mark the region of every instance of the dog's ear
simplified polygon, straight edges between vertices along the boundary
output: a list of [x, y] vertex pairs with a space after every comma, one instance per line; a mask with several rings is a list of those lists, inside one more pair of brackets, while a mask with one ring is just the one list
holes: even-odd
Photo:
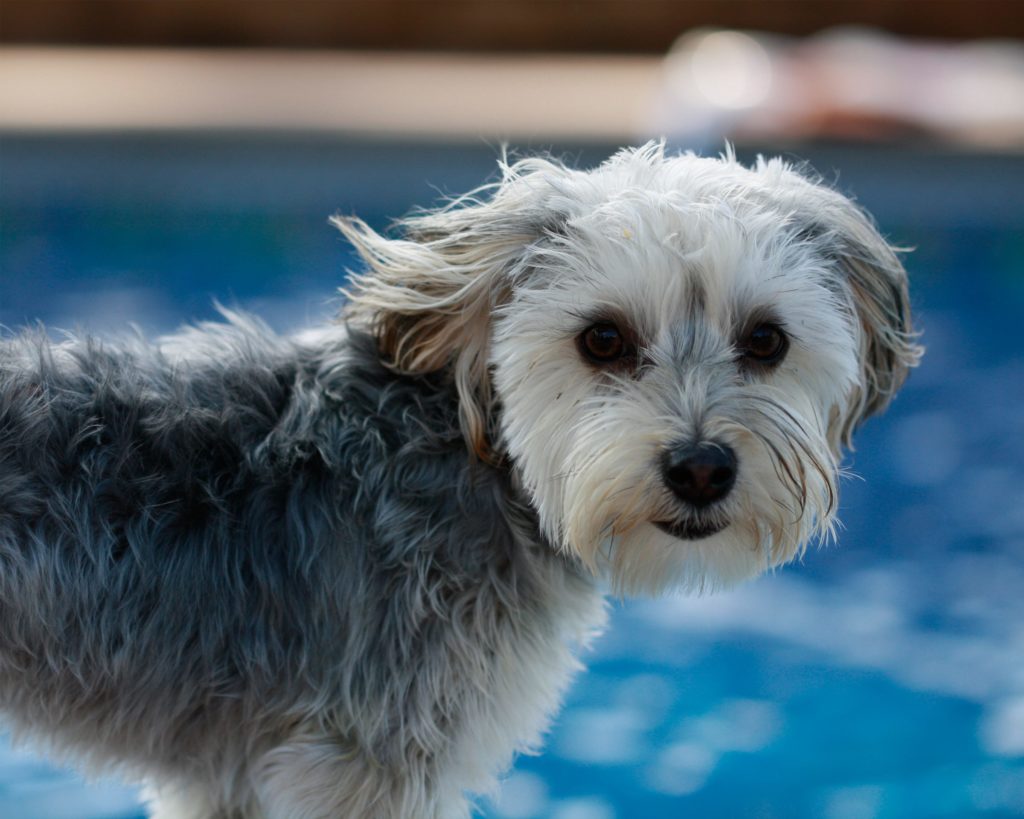
[[484, 460], [493, 460], [493, 397], [489, 381], [488, 364], [492, 311], [509, 297], [515, 279], [524, 272], [530, 247], [561, 224], [551, 205], [557, 179], [570, 172], [555, 162], [530, 158], [511, 165], [502, 164], [502, 180], [463, 196], [436, 210], [420, 212], [397, 223], [400, 238], [383, 237], [357, 218], [336, 216], [331, 220], [354, 246], [366, 264], [365, 272], [352, 275], [344, 292], [348, 299], [344, 318], [369, 330], [375, 337], [385, 361], [399, 371], [411, 375], [450, 370], [459, 396], [461, 429], [471, 450]]
[[860, 376], [844, 406], [835, 410], [830, 430], [833, 448], [850, 447], [853, 431], [865, 418], [884, 410], [922, 354], [912, 325], [907, 275], [894, 249], [882, 237], [867, 214], [845, 196], [822, 186], [806, 183], [811, 189], [806, 201], [796, 211], [802, 235], [819, 244], [838, 274], [834, 285], [851, 308], [859, 336]]

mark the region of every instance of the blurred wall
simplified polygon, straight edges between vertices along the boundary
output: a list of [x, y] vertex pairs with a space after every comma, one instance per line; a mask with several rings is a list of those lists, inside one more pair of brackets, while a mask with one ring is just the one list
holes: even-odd
[[252, 46], [483, 51], [520, 51], [665, 52], [679, 33], [700, 25], [802, 35], [838, 24], [864, 24], [902, 35], [960, 38], [1024, 36], [1024, 5], [1016, 0], [304, 0], [302, 0], [4, 0], [0, 5], [0, 43], [45, 43], [117, 45]]

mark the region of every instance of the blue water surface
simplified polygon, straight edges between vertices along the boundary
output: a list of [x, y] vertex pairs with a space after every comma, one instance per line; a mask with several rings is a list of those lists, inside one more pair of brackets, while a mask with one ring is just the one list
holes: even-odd
[[[843, 487], [839, 544], [809, 553], [801, 563], [718, 596], [616, 603], [610, 630], [594, 646], [541, 755], [520, 759], [495, 800], [482, 800], [481, 814], [494, 818], [592, 819], [682, 817], [869, 819], [1024, 816], [1024, 158], [949, 154], [921, 147], [814, 146], [799, 153], [870, 209], [893, 242], [917, 248], [906, 258], [927, 356], [889, 412], [861, 430]], [[331, 212], [358, 213], [380, 228], [413, 206], [470, 188], [493, 175], [495, 152], [485, 146], [376, 144], [308, 137], [161, 136], [7, 137], [0, 153], [0, 322], [10, 328], [42, 320], [51, 328], [84, 327], [104, 334], [122, 332], [132, 322], [151, 336], [192, 320], [214, 318], [214, 300], [256, 311], [281, 330], [294, 329], [332, 314], [351, 252], [325, 222]], [[0, 817], [10, 819], [127, 819], [143, 815], [135, 789], [111, 779], [89, 782], [27, 749], [0, 742]], [[592, 146], [563, 152], [585, 165], [608, 151]]]

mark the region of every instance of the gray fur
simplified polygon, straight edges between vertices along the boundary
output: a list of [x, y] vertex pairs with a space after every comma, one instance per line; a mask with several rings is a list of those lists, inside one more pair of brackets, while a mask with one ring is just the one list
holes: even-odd
[[[18, 726], [103, 763], [119, 762], [159, 780], [201, 790], [211, 817], [267, 816], [256, 803], [262, 759], [301, 736], [336, 747], [339, 756], [375, 770], [362, 795], [338, 802], [341, 816], [449, 815], [474, 778], [458, 781], [445, 806], [428, 795], [456, 753], [456, 740], [501, 685], [494, 657], [510, 652], [562, 661], [564, 608], [575, 608], [584, 628], [598, 625], [603, 612], [589, 581], [550, 548], [540, 548], [534, 517], [509, 488], [507, 473], [468, 459], [458, 424], [456, 399], [440, 377], [397, 377], [381, 365], [371, 338], [337, 332], [331, 343], [308, 347], [284, 339], [254, 321], [233, 315], [231, 323], [190, 332], [186, 362], [141, 343], [116, 348], [82, 337], [52, 347], [40, 332], [8, 340], [0, 348], [0, 707]], [[506, 765], [510, 747], [486, 764]], [[299, 816], [293, 808], [272, 815]]]

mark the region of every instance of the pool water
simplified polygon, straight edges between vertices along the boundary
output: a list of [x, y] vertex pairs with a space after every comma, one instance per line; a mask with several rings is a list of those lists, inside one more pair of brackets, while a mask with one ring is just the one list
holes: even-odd
[[[860, 431], [842, 492], [839, 544], [808, 553], [802, 562], [718, 596], [618, 602], [609, 631], [594, 645], [540, 756], [520, 758], [497, 798], [479, 803], [485, 817], [568, 819], [723, 817], [858, 819], [1024, 816], [1024, 292], [1024, 157], [960, 156], [922, 148], [817, 146], [802, 153], [873, 212], [890, 240], [917, 248], [906, 259], [927, 356], [889, 412]], [[213, 300], [255, 310], [283, 331], [329, 316], [338, 306], [334, 291], [354, 258], [325, 222], [331, 212], [358, 213], [379, 226], [410, 208], [474, 186], [492, 174], [494, 152], [483, 146], [408, 146], [298, 137], [197, 136], [4, 137], [0, 174], [0, 323], [10, 328], [41, 320], [52, 328], [83, 327], [102, 333], [122, 332], [131, 321], [153, 336], [189, 320], [213, 318]], [[0, 815], [6, 819], [126, 819], [143, 815], [135, 789], [112, 780], [90, 782], [28, 750], [0, 741]], [[593, 147], [568, 153], [586, 165], [607, 152]]]

